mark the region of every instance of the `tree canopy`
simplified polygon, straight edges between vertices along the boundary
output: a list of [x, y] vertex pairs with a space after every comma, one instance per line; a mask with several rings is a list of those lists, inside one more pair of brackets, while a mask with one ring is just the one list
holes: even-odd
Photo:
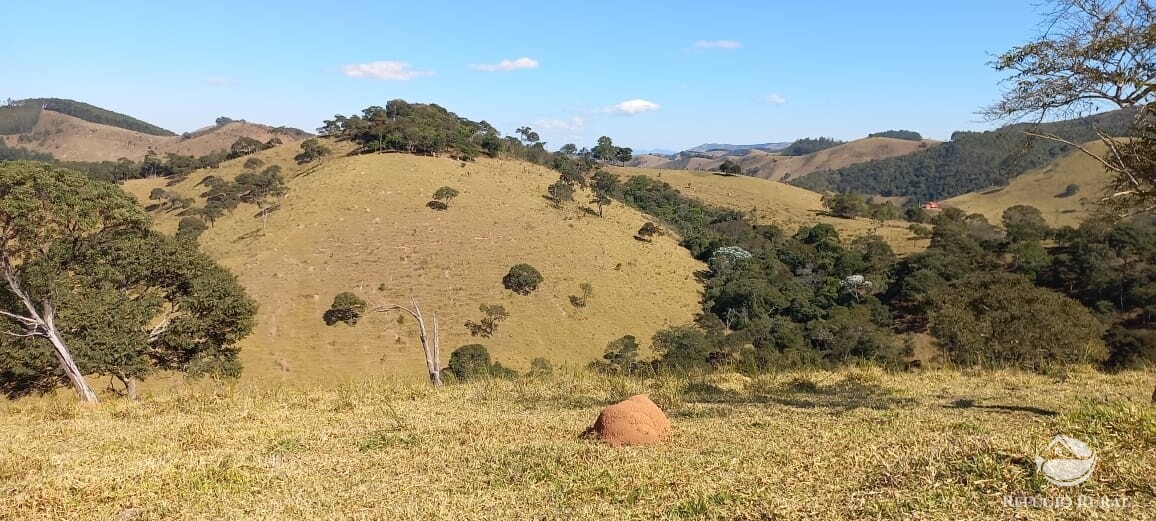
[[240, 371], [235, 343], [251, 331], [255, 306], [231, 274], [198, 251], [192, 241], [180, 241], [150, 231], [148, 216], [133, 198], [112, 184], [92, 180], [81, 174], [42, 163], [0, 162], [0, 221], [7, 223], [0, 238], [0, 270], [5, 278], [0, 290], [0, 314], [4, 319], [2, 326], [11, 336], [0, 341], [0, 388], [10, 394], [23, 394], [70, 382], [85, 401], [97, 400], [83, 375], [106, 374], [121, 379], [130, 395], [137, 381], [156, 369], [184, 371], [194, 375], [236, 376]]

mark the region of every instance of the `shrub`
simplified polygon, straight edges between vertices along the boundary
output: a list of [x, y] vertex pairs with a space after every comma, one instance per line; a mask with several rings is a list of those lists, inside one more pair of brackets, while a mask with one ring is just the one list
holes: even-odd
[[1074, 196], [1079, 192], [1080, 188], [1078, 184], [1073, 183], [1067, 185], [1062, 193], [1057, 196], [1062, 198]]
[[553, 365], [545, 358], [539, 357], [533, 359], [530, 364], [530, 370], [528, 374], [531, 376], [540, 376], [553, 374]]
[[517, 373], [497, 362], [492, 362], [487, 349], [482, 344], [468, 344], [455, 349], [451, 354], [447, 369], [452, 376], [460, 381], [481, 376], [489, 376], [501, 378], [509, 378], [516, 377]]
[[638, 231], [636, 237], [647, 242], [651, 241], [653, 236], [657, 235], [661, 235], [661, 230], [652, 222], [646, 222]]
[[177, 231], [175, 235], [178, 239], [196, 240], [208, 227], [201, 218], [193, 216], [188, 216], [182, 218], [179, 222]]
[[522, 263], [512, 267], [503, 279], [503, 284], [505, 288], [522, 295], [527, 295], [536, 290], [539, 284], [544, 280], [540, 272], [532, 266], [528, 264]]
[[367, 303], [360, 297], [350, 292], [342, 292], [336, 295], [330, 309], [325, 312], [323, 316], [326, 325], [331, 326], [339, 322], [343, 322], [351, 326], [355, 326], [357, 322], [365, 311], [367, 307]]
[[265, 164], [263, 160], [255, 157], [251, 157], [244, 162], [243, 168], [251, 170], [255, 170], [261, 167]]

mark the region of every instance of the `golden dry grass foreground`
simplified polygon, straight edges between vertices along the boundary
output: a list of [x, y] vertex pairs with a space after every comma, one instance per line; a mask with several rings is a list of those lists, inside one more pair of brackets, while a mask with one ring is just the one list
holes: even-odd
[[[645, 343], [659, 329], [690, 322], [698, 309], [702, 288], [693, 273], [706, 268], [668, 235], [647, 243], [632, 238], [648, 217], [617, 204], [606, 207], [604, 219], [586, 213], [573, 203], [559, 211], [543, 197], [558, 173], [523, 162], [480, 159], [474, 162], [399, 154], [332, 157], [319, 166], [297, 166], [291, 159], [300, 148], [288, 145], [259, 153], [264, 162], [283, 166], [290, 190], [280, 209], [270, 214], [264, 234], [254, 205], [242, 205], [199, 238], [204, 250], [235, 273], [260, 306], [256, 330], [241, 344], [245, 378], [274, 374], [291, 379], [398, 374], [424, 378], [424, 363], [414, 319], [397, 312], [367, 315], [357, 326], [326, 326], [321, 318], [337, 293], [362, 288], [372, 302], [407, 304], [414, 296], [429, 320], [436, 311], [440, 322], [443, 365], [456, 347], [481, 342], [496, 360], [519, 371], [527, 370], [532, 359], [543, 356], [555, 365], [582, 365], [601, 357], [609, 341], [630, 333]], [[536, 292], [524, 297], [503, 288], [502, 277], [518, 263], [529, 263], [541, 272], [545, 280]], [[502, 304], [510, 314], [491, 339], [471, 337], [463, 323], [482, 319], [481, 304]], [[195, 185], [208, 173], [230, 179], [238, 174], [245, 159], [237, 159], [216, 170], [198, 172], [171, 189], [190, 197], [205, 190]], [[445, 211], [433, 211], [425, 205], [441, 185], [461, 191]], [[124, 187], [148, 205], [147, 195], [165, 179], [128, 182]], [[586, 308], [577, 308], [569, 302], [584, 281], [594, 286]], [[171, 234], [179, 218], [169, 213], [158, 217], [156, 226]], [[575, 194], [584, 207], [590, 194]]]
[[[1156, 514], [1156, 411], [1147, 403], [1153, 377], [1143, 373], [1106, 375], [1080, 370], [1056, 378], [1007, 372], [965, 374], [949, 371], [891, 375], [872, 369], [785, 374], [748, 379], [737, 375], [629, 380], [566, 372], [533, 379], [473, 382], [440, 388], [388, 379], [364, 379], [308, 387], [263, 380], [219, 388], [205, 386], [146, 395], [142, 401], [111, 400], [90, 409], [70, 398], [27, 399], [0, 403], [0, 437], [11, 441], [0, 446], [0, 518], [13, 520], [310, 519], [1029, 519], [1152, 519]], [[604, 406], [634, 393], [648, 393], [672, 418], [673, 438], [663, 446], [616, 449], [580, 436]], [[1099, 458], [1091, 479], [1071, 489], [1050, 485], [1036, 472], [1034, 458], [1060, 433], [1085, 441]]]

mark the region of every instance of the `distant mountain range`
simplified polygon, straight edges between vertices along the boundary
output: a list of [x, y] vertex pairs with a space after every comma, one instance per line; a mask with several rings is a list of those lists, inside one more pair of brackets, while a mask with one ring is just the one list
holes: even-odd
[[704, 152], [716, 150], [731, 152], [743, 150], [753, 150], [776, 151], [784, 149], [791, 145], [792, 142], [772, 142], [768, 143], [745, 145], [741, 145], [718, 143], [707, 143], [685, 150], [689, 152]]

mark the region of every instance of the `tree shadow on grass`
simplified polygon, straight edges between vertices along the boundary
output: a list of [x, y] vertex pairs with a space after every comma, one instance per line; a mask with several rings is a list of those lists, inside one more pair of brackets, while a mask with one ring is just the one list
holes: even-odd
[[980, 409], [1006, 413], [1022, 412], [1044, 416], [1054, 416], [1059, 415], [1057, 411], [1032, 406], [1018, 405], [978, 405], [974, 399], [963, 398], [955, 400], [950, 404], [943, 407], [953, 409]]
[[802, 409], [829, 409], [833, 412], [843, 412], [863, 408], [878, 410], [913, 406], [917, 401], [913, 398], [901, 396], [894, 390], [873, 382], [866, 382], [853, 378], [847, 378], [832, 384], [819, 384], [807, 378], [798, 378], [773, 387], [751, 389], [746, 392], [725, 390], [711, 384], [691, 383], [685, 391], [685, 400], [689, 402], [731, 404], [773, 404]]

